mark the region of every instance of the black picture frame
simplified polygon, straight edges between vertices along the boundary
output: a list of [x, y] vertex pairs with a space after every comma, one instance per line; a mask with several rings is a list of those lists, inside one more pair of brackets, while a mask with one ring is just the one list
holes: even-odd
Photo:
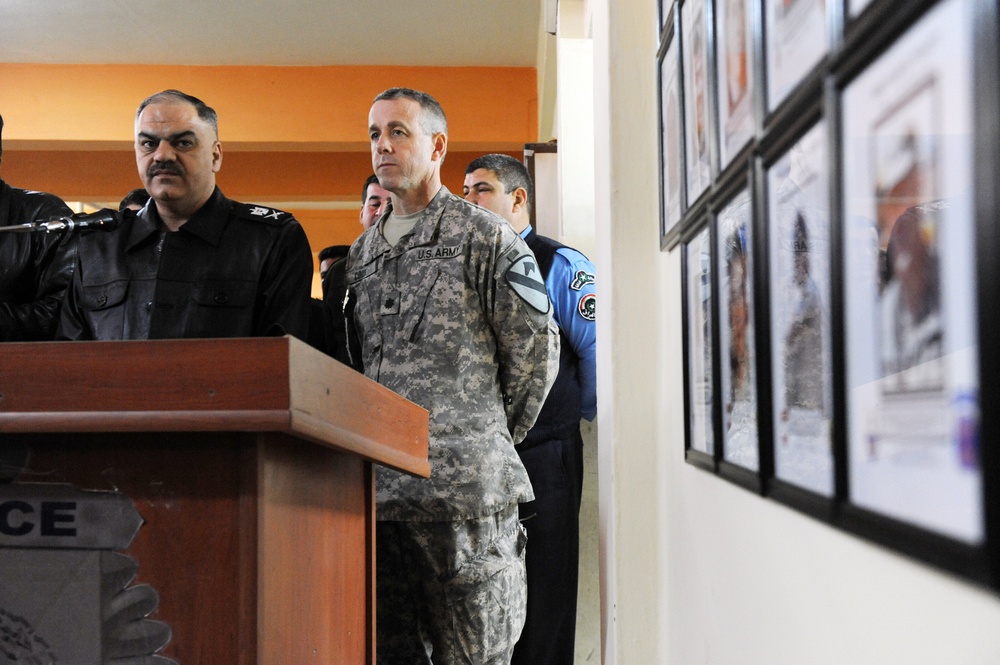
[[718, 420], [717, 424], [718, 438], [716, 453], [719, 475], [757, 493], [761, 490], [760, 419], [757, 318], [758, 264], [760, 254], [757, 237], [753, 172], [748, 165], [720, 184], [720, 196], [711, 211], [710, 217], [715, 236], [716, 325], [718, 342], [716, 346]]
[[831, 156], [828, 125], [818, 106], [800, 111], [803, 115], [815, 119], [802, 130], [790, 134], [759, 161], [760, 196], [767, 260], [762, 269], [766, 272], [767, 322], [769, 361], [766, 379], [769, 404], [766, 417], [771, 428], [771, 491], [778, 494], [792, 486], [831, 501], [835, 494], [833, 320], [832, 278], [834, 273], [831, 246], [833, 228], [830, 202]]
[[718, 376], [715, 358], [717, 335], [715, 323], [715, 301], [714, 234], [705, 217], [700, 225], [689, 228], [682, 244], [682, 281], [684, 288], [682, 307], [684, 365], [685, 461], [708, 471], [716, 471], [717, 445], [718, 437], [716, 427], [718, 404], [717, 394]]
[[686, 178], [684, 156], [683, 104], [679, 52], [679, 41], [676, 37], [676, 20], [672, 8], [661, 38], [661, 45], [658, 55], [658, 88], [660, 92], [658, 100], [660, 181], [660, 232], [662, 249], [670, 249], [678, 243], [680, 238], [680, 224], [686, 201]]
[[714, 69], [712, 65], [712, 33], [710, 29], [713, 3], [694, 0], [683, 0], [679, 5], [679, 19], [682, 95], [683, 104], [684, 158], [687, 207], [692, 208], [709, 192], [712, 184], [715, 134], [714, 121]]
[[969, 562], [985, 544], [984, 479], [980, 456], [980, 380], [978, 318], [974, 300], [962, 296], [976, 292], [976, 225], [973, 183], [975, 169], [973, 47], [973, 0], [941, 0], [877, 53], [863, 69], [844, 83], [841, 92], [844, 288], [844, 359], [847, 476], [846, 515], [859, 525], [882, 521], [883, 533], [904, 528], [954, 545], [953, 551], [966, 548]]
[[757, 3], [753, 0], [716, 0], [715, 13], [715, 113], [717, 118], [718, 136], [719, 170], [723, 171], [741, 155], [753, 137], [756, 127], [757, 60], [753, 40], [754, 14]]
[[832, 8], [827, 4], [832, 0], [761, 0], [763, 34], [764, 108], [769, 117], [787, 103], [794, 106], [802, 95], [815, 96], [817, 88], [821, 83], [823, 66], [834, 42], [831, 16]]
[[[708, 184], [687, 198], [670, 243], [660, 239], [663, 250], [682, 249], [685, 369], [685, 459], [689, 463], [840, 529], [1000, 593], [1000, 450], [982, 443], [1000, 435], [1000, 413], [981, 407], [1000, 391], [1000, 356], [979, 342], [1000, 336], [1000, 312], [990, 306], [1000, 291], [1000, 226], [994, 222], [1000, 203], [1000, 53], [1000, 6], [993, 0], [869, 0], [861, 11], [848, 0], [828, 0], [826, 18], [828, 46], [778, 101], [768, 99], [766, 2], [754, 2], [752, 48], [756, 65], [753, 134], [728, 163], [720, 151], [723, 118], [713, 106]], [[779, 276], [789, 268], [772, 265], [780, 197], [768, 182], [791, 150], [816, 132], [826, 138], [828, 153], [811, 159], [828, 167], [829, 217], [826, 278], [829, 358], [824, 355], [824, 414], [831, 413], [822, 485], [789, 474], [779, 449], [784, 432], [776, 417], [782, 408], [784, 319], [776, 318], [780, 298], [792, 299]], [[879, 242], [873, 243], [876, 268], [862, 260], [858, 238], [864, 214], [851, 199], [864, 191], [870, 206], [899, 197], [895, 187], [910, 169], [903, 157], [907, 143], [932, 157], [912, 160], [934, 176], [905, 192], [918, 204], [934, 198], [943, 172], [966, 185], [960, 206], [913, 210], [924, 238], [935, 238], [940, 257], [961, 243], [966, 249], [923, 275], [939, 277], [944, 341], [977, 351], [946, 371], [895, 376], [909, 367], [887, 367], [884, 330], [904, 329], [902, 286], [894, 283], [893, 310], [882, 290], [893, 274], [878, 265]], [[887, 483], [865, 481], [859, 474], [868, 446], [891, 458], [883, 439], [887, 431], [871, 427], [872, 413], [860, 407], [858, 364], [863, 364], [883, 397], [906, 405], [907, 390], [925, 395], [946, 391], [938, 407], [948, 424], [936, 430], [939, 442], [947, 437], [954, 465], [978, 477], [978, 482], [953, 492], [940, 483], [898, 483], [902, 495], [884, 503], [870, 495], [872, 486], [886, 492]], [[727, 377], [732, 371], [727, 347], [728, 275], [723, 275], [727, 209], [745, 191], [749, 197], [751, 250], [756, 363], [758, 465], [727, 458]], [[700, 287], [710, 300], [708, 364], [697, 367], [712, 380], [711, 401], [702, 396], [700, 431], [713, 445], [692, 446], [691, 321], [690, 283], [696, 256], [701, 280], [706, 260], [713, 267], [709, 285]], [[689, 38], [679, 14], [694, 0], [674, 2], [672, 39], [682, 44]], [[711, 95], [721, 95], [718, 60], [709, 73]], [[965, 169], [954, 168], [955, 142], [965, 143]], [[706, 16], [724, 10], [723, 0], [703, 1]], [[918, 80], [921, 66], [941, 71], [932, 82]], [[721, 39], [714, 20], [705, 43]], [[868, 311], [856, 309], [867, 288]], [[881, 78], [880, 86], [865, 86], [872, 77]], [[963, 60], [947, 64], [957, 49]], [[964, 129], [953, 123], [960, 116], [967, 120]], [[711, 244], [707, 258], [698, 242]], [[894, 55], [900, 47], [911, 49], [905, 56]], [[858, 164], [872, 167], [859, 177]], [[961, 5], [961, 18], [948, 14]], [[899, 509], [912, 501], [919, 509]], [[966, 91], [953, 89], [960, 78]], [[864, 137], [855, 128], [861, 117]], [[681, 78], [690, 75], [682, 62]]]
[[844, 12], [848, 20], [854, 20], [861, 16], [867, 8], [873, 4], [874, 0], [845, 0], [845, 5]]

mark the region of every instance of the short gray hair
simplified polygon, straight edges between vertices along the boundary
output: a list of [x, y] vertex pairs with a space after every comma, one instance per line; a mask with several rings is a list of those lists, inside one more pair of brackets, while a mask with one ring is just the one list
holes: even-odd
[[426, 134], [431, 135], [438, 133], [448, 134], [446, 116], [439, 102], [427, 93], [407, 88], [398, 87], [388, 89], [376, 96], [373, 102], [403, 98], [410, 99], [418, 103], [422, 110], [421, 119], [421, 127]]
[[195, 108], [200, 119], [209, 124], [213, 129], [218, 138], [218, 119], [216, 111], [201, 100], [195, 97], [174, 89], [169, 89], [154, 94], [142, 101], [137, 110], [136, 115], [136, 120], [140, 116], [143, 110], [148, 106], [154, 103], [169, 101], [180, 102], [190, 104]]

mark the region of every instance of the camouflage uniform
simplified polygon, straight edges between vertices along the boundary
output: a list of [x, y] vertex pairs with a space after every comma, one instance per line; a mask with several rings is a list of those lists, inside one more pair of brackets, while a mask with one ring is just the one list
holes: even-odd
[[[409, 591], [420, 597], [389, 599], [390, 581], [379, 575], [380, 611], [393, 611], [390, 604], [410, 605], [435, 600], [427, 585], [470, 574], [468, 556], [486, 567], [473, 575], [489, 583], [494, 576], [521, 597], [494, 598], [486, 617], [511, 602], [515, 616], [511, 648], [523, 621], [523, 542], [518, 523], [512, 529], [504, 519], [518, 503], [534, 498], [528, 477], [513, 447], [532, 426], [558, 369], [559, 339], [544, 286], [533, 255], [519, 236], [500, 218], [457, 197], [442, 186], [411, 233], [391, 247], [381, 234], [384, 217], [352, 245], [347, 264], [348, 309], [353, 306], [353, 321], [360, 339], [361, 363], [367, 376], [429, 410], [431, 478], [425, 480], [380, 467], [377, 474], [377, 517], [380, 522], [406, 522], [414, 557], [427, 553], [418, 530], [430, 539], [440, 538], [441, 528], [458, 534], [437, 559], [437, 574]], [[470, 636], [485, 639], [482, 626], [457, 626], [455, 634], [438, 638], [435, 626], [455, 622], [454, 617], [420, 627], [437, 652], [450, 650], [443, 644], [464, 641]], [[462, 529], [477, 530], [499, 518], [494, 540], [461, 553], [454, 549], [470, 539]], [[405, 662], [389, 655], [383, 630], [379, 631], [379, 662]], [[490, 654], [478, 653], [468, 662], [489, 662]], [[378, 539], [379, 558], [383, 558], [383, 538]], [[501, 554], [482, 558], [484, 550]]]

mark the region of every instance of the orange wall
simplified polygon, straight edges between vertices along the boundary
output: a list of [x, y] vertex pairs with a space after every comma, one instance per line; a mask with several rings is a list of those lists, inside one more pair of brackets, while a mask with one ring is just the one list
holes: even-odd
[[11, 148], [65, 148], [67, 143], [103, 148], [131, 145], [135, 108], [143, 98], [162, 89], [176, 88], [199, 97], [219, 112], [221, 141], [231, 149], [306, 150], [367, 150], [367, 114], [374, 96], [388, 87], [403, 86], [428, 91], [442, 104], [449, 119], [449, 137], [453, 150], [514, 149], [537, 138], [536, 74], [534, 68], [328, 66], [309, 67], [49, 65], [0, 63], [0, 112], [6, 120], [5, 143]]
[[[51, 192], [68, 201], [109, 204], [140, 185], [132, 151], [134, 111], [143, 98], [162, 89], [176, 88], [199, 97], [218, 111], [223, 160], [217, 183], [229, 197], [246, 202], [269, 202], [292, 212], [304, 226], [314, 253], [329, 245], [350, 244], [359, 234], [360, 187], [372, 171], [367, 136], [367, 114], [374, 96], [388, 87], [403, 86], [427, 91], [441, 103], [449, 120], [449, 152], [442, 170], [443, 184], [460, 195], [466, 164], [485, 152], [504, 152], [520, 159], [524, 143], [537, 141], [537, 106], [536, 71], [532, 68], [436, 68], [356, 66], [298, 67], [47, 65], [0, 63], [0, 114], [4, 116], [2, 178], [15, 186]], [[350, 208], [318, 209], [295, 206], [295, 202], [338, 202]]]

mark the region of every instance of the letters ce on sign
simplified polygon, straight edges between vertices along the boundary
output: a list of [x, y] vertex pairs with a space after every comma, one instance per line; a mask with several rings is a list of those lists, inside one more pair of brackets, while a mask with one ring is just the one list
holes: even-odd
[[132, 659], [153, 665], [170, 665], [174, 661], [154, 654], [169, 642], [171, 634], [168, 624], [144, 618], [158, 606], [158, 593], [147, 585], [130, 586], [139, 567], [132, 558], [115, 551], [127, 549], [143, 521], [128, 498], [118, 493], [82, 491], [67, 484], [0, 484], [0, 652], [18, 663], [71, 663], [75, 665], [103, 665], [119, 659]]

